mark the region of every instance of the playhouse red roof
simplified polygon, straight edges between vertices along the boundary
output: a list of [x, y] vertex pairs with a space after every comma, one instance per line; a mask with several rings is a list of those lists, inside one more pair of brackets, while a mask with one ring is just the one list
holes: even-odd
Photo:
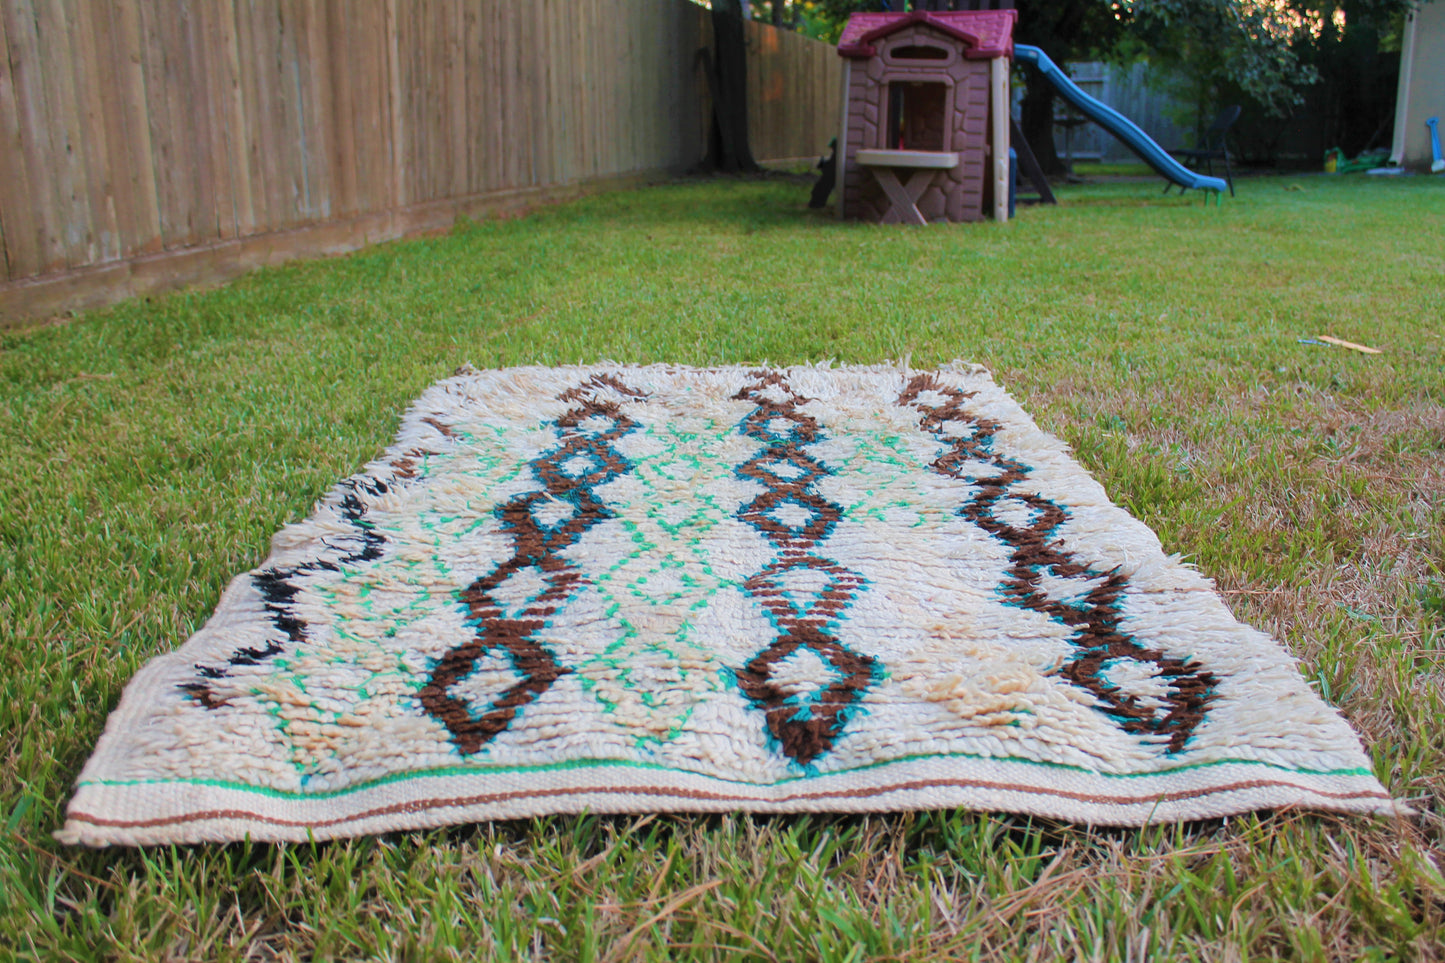
[[856, 58], [873, 57], [876, 52], [872, 42], [915, 24], [925, 24], [966, 42], [971, 47], [964, 53], [968, 59], [987, 59], [1012, 55], [1012, 31], [1018, 14], [1015, 9], [982, 11], [905, 12], [857, 13], [852, 15], [840, 39], [837, 50], [841, 56]]

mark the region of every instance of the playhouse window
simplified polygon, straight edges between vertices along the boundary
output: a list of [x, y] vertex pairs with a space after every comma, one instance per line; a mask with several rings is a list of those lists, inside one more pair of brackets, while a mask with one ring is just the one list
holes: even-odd
[[919, 45], [911, 45], [896, 48], [891, 51], [891, 60], [948, 60], [948, 51], [940, 47]]
[[946, 84], [934, 82], [901, 81], [888, 84], [889, 123], [884, 133], [885, 141], [882, 147], [914, 150], [941, 151], [945, 149], [946, 112], [948, 101], [948, 88]]

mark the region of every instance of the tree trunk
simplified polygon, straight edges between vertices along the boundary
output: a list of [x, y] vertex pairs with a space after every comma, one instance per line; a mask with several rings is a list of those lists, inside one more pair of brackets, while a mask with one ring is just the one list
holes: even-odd
[[748, 132], [747, 91], [747, 58], [742, 3], [738, 0], [713, 0], [711, 16], [714, 35], [714, 54], [710, 75], [714, 105], [714, 126], [707, 163], [708, 168], [728, 173], [755, 172], [761, 169], [751, 153]]
[[1036, 74], [1029, 79], [1021, 106], [1021, 130], [1033, 151], [1045, 176], [1064, 176], [1068, 171], [1056, 153], [1053, 137], [1054, 90], [1046, 80]]

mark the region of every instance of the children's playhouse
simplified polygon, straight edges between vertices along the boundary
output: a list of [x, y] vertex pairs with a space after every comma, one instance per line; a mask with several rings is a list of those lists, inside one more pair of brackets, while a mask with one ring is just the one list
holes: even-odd
[[838, 53], [845, 58], [842, 133], [839, 156], [839, 216], [888, 223], [964, 222], [984, 219], [986, 213], [1001, 221], [1008, 217], [1009, 149], [1009, 71], [1016, 13], [1015, 9], [958, 12], [860, 13], [852, 16], [839, 42]]

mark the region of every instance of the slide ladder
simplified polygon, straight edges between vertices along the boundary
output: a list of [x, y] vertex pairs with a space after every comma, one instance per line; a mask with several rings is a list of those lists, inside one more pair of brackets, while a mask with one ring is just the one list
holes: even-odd
[[1067, 102], [1122, 142], [1164, 178], [1184, 188], [1212, 191], [1221, 196], [1228, 186], [1223, 179], [1201, 175], [1187, 168], [1172, 157], [1132, 121], [1117, 111], [1086, 93], [1039, 48], [1015, 43], [1014, 54], [1017, 61], [1034, 65]]

